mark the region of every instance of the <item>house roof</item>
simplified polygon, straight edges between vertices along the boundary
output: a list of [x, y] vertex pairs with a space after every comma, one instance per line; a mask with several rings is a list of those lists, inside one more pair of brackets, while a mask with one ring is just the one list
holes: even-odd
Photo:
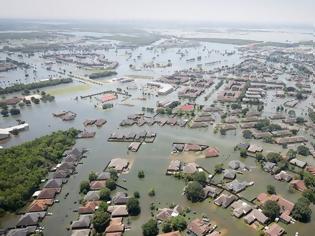
[[60, 179], [50, 179], [44, 184], [43, 188], [60, 188], [62, 185], [62, 180]]
[[81, 214], [90, 214], [95, 212], [97, 206], [99, 206], [100, 202], [101, 201], [89, 201], [88, 203], [87, 201], [85, 205], [80, 207], [78, 211], [80, 215]]
[[202, 236], [209, 232], [211, 228], [210, 227], [210, 223], [207, 223], [198, 218], [192, 221], [188, 224], [187, 229], [192, 232], [197, 236]]
[[111, 178], [110, 172], [102, 172], [99, 174], [98, 175], [97, 179], [100, 180], [106, 180]]
[[216, 147], [211, 147], [207, 148], [204, 152], [205, 156], [208, 157], [215, 157], [219, 156], [220, 152], [219, 151]]
[[169, 165], [167, 169], [169, 171], [178, 171], [180, 170], [181, 162], [178, 160], [172, 160]]
[[196, 172], [198, 167], [198, 164], [197, 164], [193, 162], [189, 163], [188, 163], [183, 166], [183, 173], [190, 174], [192, 174]]
[[290, 182], [293, 186], [293, 187], [302, 192], [307, 189], [306, 184], [305, 186], [304, 180], [293, 180]]
[[60, 192], [61, 189], [59, 188], [44, 188], [44, 190], [43, 188], [39, 194], [38, 193], [37, 199], [54, 199], [56, 194]]
[[94, 180], [96, 181], [92, 181], [90, 184], [90, 189], [93, 190], [99, 190], [105, 187], [106, 187], [106, 181], [104, 180]]
[[108, 168], [113, 168], [120, 172], [124, 170], [124, 169], [128, 167], [129, 162], [127, 159], [117, 158], [116, 158], [111, 160], [108, 166]]
[[226, 194], [222, 194], [214, 200], [214, 203], [219, 206], [221, 206], [225, 208], [226, 208], [233, 202], [237, 199], [237, 197], [231, 194], [229, 195]]
[[79, 219], [77, 221], [73, 221], [71, 225], [71, 229], [78, 229], [89, 228], [91, 224], [91, 220], [93, 216], [94, 215], [80, 215]]
[[71, 236], [88, 236], [90, 235], [90, 231], [92, 230], [89, 229], [80, 229], [76, 230], [72, 230]]
[[96, 201], [100, 200], [100, 194], [99, 196], [100, 192], [98, 191], [90, 191], [85, 195], [84, 200], [87, 201]]
[[226, 185], [228, 189], [233, 191], [233, 192], [237, 193], [243, 190], [247, 187], [247, 182], [243, 181], [244, 182], [240, 182], [236, 179], [231, 182], [226, 184]]
[[266, 231], [265, 229], [265, 233], [269, 236], [280, 236], [284, 234], [285, 232], [285, 231], [282, 227], [275, 223], [271, 225], [271, 227], [270, 225]]
[[112, 233], [119, 232], [123, 232], [125, 228], [123, 223], [122, 222], [122, 218], [115, 218], [111, 219], [109, 226], [106, 228], [105, 233]]
[[256, 153], [257, 152], [262, 152], [263, 150], [264, 149], [260, 146], [256, 144], [250, 144], [250, 145], [247, 150], [248, 150], [248, 152]]
[[268, 221], [268, 217], [264, 215], [261, 211], [257, 209], [253, 209], [249, 214], [244, 217], [244, 220], [249, 224], [253, 223], [252, 222], [256, 220], [262, 224], [264, 224]]
[[230, 169], [225, 169], [223, 172], [224, 178], [230, 179], [234, 179], [236, 176], [236, 172], [234, 170]]
[[164, 233], [157, 235], [160, 236], [181, 236], [180, 232], [178, 231], [173, 231], [175, 232]]
[[124, 192], [117, 192], [112, 198], [112, 202], [116, 205], [122, 205], [127, 203], [128, 201], [128, 194]]
[[127, 206], [125, 205], [117, 205], [113, 206], [109, 206], [108, 208], [108, 212], [110, 212], [112, 217], [121, 217], [128, 216]]
[[16, 225], [17, 227], [21, 227], [21, 226], [25, 227], [26, 226], [30, 226], [37, 225], [39, 221], [45, 217], [46, 213], [45, 211], [41, 212], [35, 212], [27, 213], [21, 216]]
[[165, 221], [171, 218], [172, 216], [173, 210], [169, 208], [162, 208], [164, 209], [159, 209], [157, 215], [156, 214], [156, 219], [163, 221]]

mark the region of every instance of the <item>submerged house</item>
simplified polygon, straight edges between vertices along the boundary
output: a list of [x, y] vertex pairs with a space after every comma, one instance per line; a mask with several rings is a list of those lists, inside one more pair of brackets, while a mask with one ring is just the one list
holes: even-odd
[[211, 229], [211, 224], [200, 219], [196, 219], [192, 221], [187, 225], [187, 230], [194, 235], [199, 236], [204, 236], [208, 234]]
[[252, 224], [253, 222], [257, 221], [261, 224], [266, 224], [268, 222], [269, 218], [265, 215], [258, 209], [253, 209], [249, 214], [244, 217], [244, 221], [248, 224]]
[[254, 208], [247, 203], [242, 200], [239, 199], [239, 200], [232, 203], [231, 208], [233, 209], [233, 213], [232, 213], [235, 217], [239, 218], [243, 216], [244, 215], [246, 215]]
[[221, 207], [226, 208], [230, 205], [236, 200], [237, 200], [237, 197], [236, 196], [231, 194], [230, 195], [224, 194], [222, 194], [214, 200], [214, 203], [219, 206], [223, 206]]
[[114, 158], [116, 159], [112, 159], [108, 165], [108, 168], [113, 168], [118, 172], [122, 172], [127, 170], [128, 169], [129, 161], [126, 159], [118, 158]]

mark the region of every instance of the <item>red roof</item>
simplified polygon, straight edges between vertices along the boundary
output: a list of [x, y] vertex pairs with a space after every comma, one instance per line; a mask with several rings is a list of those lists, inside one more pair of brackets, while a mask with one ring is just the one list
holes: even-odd
[[116, 94], [110, 93], [111, 94], [106, 94], [101, 97], [101, 101], [104, 102], [106, 102], [117, 99], [117, 98]]
[[194, 105], [187, 104], [182, 106], [179, 108], [179, 110], [184, 111], [193, 111], [194, 109]]
[[217, 148], [213, 147], [210, 147], [206, 149], [205, 152], [205, 156], [208, 157], [215, 157], [219, 156], [219, 150]]

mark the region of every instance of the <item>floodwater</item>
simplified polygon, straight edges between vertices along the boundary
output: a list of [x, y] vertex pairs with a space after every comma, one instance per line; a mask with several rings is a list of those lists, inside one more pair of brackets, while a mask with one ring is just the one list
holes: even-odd
[[[145, 85], [148, 80], [144, 79], [135, 80], [138, 89], [130, 91], [132, 97], [124, 101], [135, 106], [126, 106], [120, 104], [123, 97], [114, 102], [114, 108], [106, 111], [93, 107], [98, 103], [94, 98], [75, 101], [75, 97], [101, 91], [119, 88], [127, 89], [128, 84], [123, 85], [116, 82], [99, 85], [90, 85], [89, 90], [71, 90], [73, 84], [69, 84], [46, 89], [49, 94], [50, 89], [58, 94], [58, 88], [69, 88], [69, 93], [60, 93], [52, 103], [43, 103], [29, 107], [22, 108], [21, 115], [7, 118], [0, 117], [0, 128], [15, 124], [16, 119], [23, 119], [30, 125], [30, 129], [10, 139], [7, 143], [0, 143], [4, 147], [13, 146], [60, 129], [67, 129], [71, 127], [82, 129], [84, 120], [95, 118], [104, 118], [108, 122], [101, 128], [87, 128], [96, 131], [96, 135], [93, 139], [77, 140], [76, 146], [88, 148], [87, 158], [77, 168], [78, 174], [71, 176], [67, 184], [63, 185], [62, 192], [56, 197], [61, 201], [47, 210], [54, 214], [45, 218], [41, 225], [45, 227], [44, 234], [49, 236], [62, 235], [71, 235], [67, 229], [72, 221], [78, 218], [78, 213], [72, 211], [79, 208], [79, 201], [81, 197], [78, 192], [80, 182], [87, 179], [90, 171], [101, 172], [112, 158], [121, 157], [129, 159], [132, 163], [129, 173], [121, 176], [119, 184], [127, 188], [130, 196], [135, 191], [140, 191], [141, 215], [137, 217], [130, 217], [131, 229], [124, 235], [137, 236], [141, 235], [141, 225], [151, 217], [150, 204], [154, 203], [156, 207], [167, 207], [172, 203], [178, 203], [185, 207], [190, 207], [193, 211], [187, 216], [192, 219], [206, 215], [218, 225], [218, 229], [225, 232], [229, 235], [257, 235], [257, 231], [245, 224], [242, 219], [237, 219], [231, 216], [231, 208], [225, 209], [217, 207], [208, 200], [200, 203], [189, 203], [182, 194], [184, 182], [171, 176], [166, 176], [165, 172], [171, 159], [175, 157], [171, 153], [171, 146], [173, 142], [189, 142], [209, 145], [218, 147], [221, 153], [219, 158], [204, 159], [194, 154], [176, 155], [176, 158], [194, 160], [212, 174], [215, 164], [223, 162], [226, 168], [228, 161], [235, 159], [240, 159], [238, 152], [233, 151], [234, 145], [244, 141], [240, 131], [229, 131], [225, 136], [214, 134], [212, 125], [207, 129], [189, 129], [189, 128], [149, 126], [124, 128], [119, 127], [120, 121], [128, 115], [141, 112], [141, 107], [155, 107], [156, 101], [176, 98], [176, 91], [165, 97], [147, 96], [145, 101], [136, 99], [143, 96], [141, 88]], [[171, 58], [173, 64], [172, 68], [132, 71], [128, 65], [133, 62], [127, 60], [126, 49], [115, 51], [102, 52], [109, 58], [119, 61], [120, 65], [117, 69], [118, 77], [129, 75], [145, 75], [157, 78], [162, 75], [169, 74], [179, 69], [193, 67], [199, 62], [189, 63], [185, 59], [202, 55], [202, 63], [220, 60], [226, 60], [222, 65], [229, 65], [240, 62], [238, 53], [228, 57], [221, 54], [226, 50], [234, 50], [236, 46], [206, 43], [200, 47], [187, 49], [188, 55], [182, 61], [176, 53], [177, 49], [169, 49], [164, 52], [158, 52], [159, 56], [156, 62], [165, 63]], [[254, 186], [248, 188], [241, 194], [245, 197], [251, 199], [261, 192], [265, 191], [268, 184], [274, 185], [278, 194], [282, 195], [290, 200], [294, 201], [301, 195], [297, 193], [288, 193], [288, 183], [277, 182], [268, 174], [262, 171], [251, 158], [241, 159], [247, 165], [253, 167], [250, 172], [237, 176], [239, 180], [255, 181]], [[142, 145], [137, 153], [127, 152], [128, 143], [108, 143], [107, 139], [111, 133], [118, 130], [131, 131], [149, 130], [157, 133], [157, 137], [154, 143]], [[287, 226], [283, 226], [290, 236], [297, 232], [301, 235], [311, 235], [315, 222], [314, 216], [311, 223], [305, 224], [298, 223]], [[25, 60], [36, 66], [38, 70], [36, 80], [59, 74], [44, 70], [39, 54]], [[137, 61], [137, 65], [151, 61], [154, 53], [143, 47], [132, 51], [133, 58], [142, 53], [142, 58]], [[78, 114], [74, 121], [64, 122], [52, 116], [52, 112], [58, 112], [63, 110], [70, 110]], [[35, 75], [31, 74], [29, 79], [24, 79], [24, 71], [19, 70], [2, 74], [7, 80], [13, 82], [19, 78], [23, 82], [32, 81]], [[54, 65], [53, 70], [57, 71], [65, 69], [79, 75], [84, 75], [85, 71], [70, 65]], [[1, 220], [1, 226], [13, 226], [16, 222], [19, 216], [9, 215]], [[197, 103], [210, 105], [216, 98], [215, 92], [206, 103], [203, 97], [214, 89], [213, 85], [201, 97], [197, 99]], [[254, 143], [260, 144], [268, 151], [285, 151], [279, 146], [265, 144], [255, 140]], [[265, 109], [266, 116], [275, 111], [276, 104], [282, 104], [281, 100], [274, 103], [269, 102]], [[201, 50], [205, 45], [209, 50], [215, 49], [220, 52], [207, 55]], [[137, 176], [138, 170], [144, 170], [145, 178], [140, 180]], [[148, 192], [151, 188], [155, 189], [156, 197], [149, 197]], [[306, 160], [311, 164], [315, 164], [313, 158], [307, 156]], [[299, 104], [297, 110], [303, 111], [303, 104]], [[272, 90], [268, 95], [268, 101], [272, 98]], [[73, 82], [75, 86], [81, 84]], [[64, 198], [67, 193], [68, 197]], [[5, 55], [1, 54], [1, 58]]]

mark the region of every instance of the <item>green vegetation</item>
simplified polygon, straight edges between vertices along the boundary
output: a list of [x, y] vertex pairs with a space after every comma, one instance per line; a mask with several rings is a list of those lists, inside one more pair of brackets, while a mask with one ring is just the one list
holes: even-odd
[[280, 206], [274, 201], [269, 200], [265, 202], [263, 206], [263, 213], [273, 221], [275, 218], [279, 217], [280, 213]]
[[144, 171], [142, 170], [138, 172], [138, 178], [144, 178], [145, 176]]
[[219, 174], [222, 173], [223, 169], [223, 163], [218, 163], [220, 164], [216, 164], [214, 168], [214, 172]]
[[303, 222], [309, 222], [311, 218], [312, 211], [309, 206], [310, 205], [310, 201], [307, 198], [303, 197], [301, 198], [299, 198], [297, 202], [296, 202], [294, 207], [292, 211], [292, 217], [297, 220]]
[[95, 230], [97, 233], [101, 233], [105, 231], [105, 229], [109, 223], [110, 219], [110, 214], [108, 212], [101, 210], [97, 210], [94, 215], [93, 221], [93, 225]]
[[42, 88], [45, 87], [68, 83], [72, 82], [72, 79], [70, 78], [66, 78], [62, 79], [53, 79], [37, 82], [26, 84], [15, 84], [9, 87], [4, 88], [0, 88], [0, 95], [12, 93], [21, 91], [25, 91], [25, 92], [29, 90]]
[[110, 193], [111, 195], [111, 190], [105, 187], [106, 188], [102, 188], [100, 191], [100, 200], [105, 201], [109, 201], [111, 198]]
[[141, 210], [139, 202], [140, 201], [136, 198], [129, 198], [127, 203], [127, 207], [128, 213], [132, 216], [136, 216], [140, 214]]
[[287, 157], [289, 161], [290, 160], [294, 158], [296, 158], [296, 156], [297, 152], [292, 149], [289, 149], [287, 153]]
[[303, 145], [301, 145], [297, 147], [297, 153], [303, 156], [307, 156], [311, 153], [310, 152], [309, 148]]
[[33, 193], [37, 190], [43, 178], [47, 175], [49, 169], [60, 161], [63, 155], [64, 151], [68, 149], [75, 144], [75, 138], [78, 132], [76, 129], [70, 129], [69, 130], [56, 132], [11, 148], [5, 149], [0, 149], [1, 162], [0, 163], [0, 209], [3, 209], [7, 211], [14, 211], [24, 206]]
[[155, 192], [154, 188], [151, 188], [148, 193], [148, 194], [150, 197], [154, 197], [155, 196]]
[[315, 123], [315, 114], [314, 110], [313, 110], [309, 108], [308, 111], [309, 118], [310, 118], [313, 123]]
[[303, 193], [303, 197], [307, 198], [311, 203], [315, 204], [315, 191], [310, 189], [306, 189]]
[[162, 226], [162, 231], [165, 233], [172, 232], [172, 226], [170, 222], [165, 222]]
[[195, 181], [193, 181], [187, 184], [185, 191], [185, 194], [188, 200], [192, 201], [193, 202], [197, 202], [202, 200], [203, 198], [203, 188], [201, 184]]
[[280, 130], [282, 129], [280, 125], [276, 124], [271, 124], [269, 120], [267, 119], [263, 119], [265, 120], [258, 121], [255, 125], [254, 127], [258, 130], [268, 132]]
[[265, 143], [273, 143], [274, 141], [272, 137], [268, 136], [266, 137], [264, 137], [263, 140]]
[[80, 186], [80, 193], [86, 194], [90, 189], [90, 186], [88, 181], [81, 181]]
[[197, 182], [203, 185], [204, 184], [205, 184], [207, 180], [207, 176], [206, 175], [204, 172], [196, 172], [192, 175], [192, 179]]
[[304, 181], [306, 186], [310, 189], [314, 191], [315, 191], [315, 176], [309, 173], [304, 173]]
[[267, 185], [267, 193], [271, 194], [275, 194], [276, 192], [275, 187], [272, 185]]
[[90, 182], [93, 181], [97, 180], [97, 174], [96, 173], [92, 171], [89, 175], [89, 180]]
[[142, 224], [142, 228], [143, 236], [156, 236], [159, 232], [159, 230], [158, 225], [156, 220], [152, 219], [151, 218], [148, 222], [143, 225]]
[[187, 223], [184, 217], [180, 215], [178, 215], [180, 216], [172, 217], [170, 221], [173, 231], [178, 231], [176, 230], [183, 231], [187, 228]]
[[110, 76], [115, 75], [118, 73], [114, 71], [109, 71], [105, 70], [107, 71], [97, 72], [93, 73], [89, 75], [90, 80], [91, 79], [95, 79], [99, 78], [106, 77]]
[[136, 198], [139, 199], [140, 197], [140, 193], [137, 191], [135, 191], [133, 195], [135, 199]]
[[246, 139], [252, 139], [253, 137], [253, 135], [251, 131], [249, 130], [244, 130], [242, 133], [243, 137]]
[[271, 153], [268, 153], [266, 159], [267, 157], [267, 160], [271, 162], [276, 163], [280, 161], [281, 161], [282, 157], [281, 158], [281, 154], [273, 152], [269, 152]]
[[111, 168], [108, 170], [110, 174], [110, 178], [115, 181], [119, 180], [118, 179], [118, 174], [116, 170], [117, 169]]
[[247, 157], [247, 150], [245, 148], [241, 148], [240, 151], [240, 156], [243, 157]]
[[110, 190], [112, 191], [116, 189], [116, 185], [115, 180], [111, 179], [108, 179], [106, 182], [106, 187]]

